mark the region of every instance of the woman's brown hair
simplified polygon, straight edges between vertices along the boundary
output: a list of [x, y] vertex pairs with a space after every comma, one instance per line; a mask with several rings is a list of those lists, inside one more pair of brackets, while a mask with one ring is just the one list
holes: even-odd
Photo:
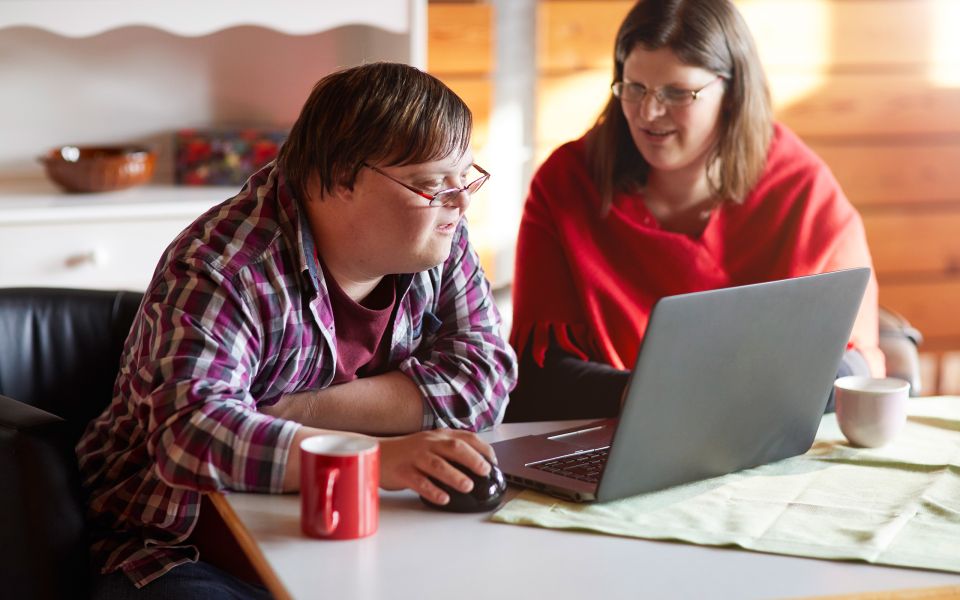
[[463, 101], [438, 79], [411, 66], [395, 63], [378, 62], [335, 72], [321, 79], [314, 87], [278, 156], [278, 162], [293, 192], [303, 201], [308, 199], [309, 184], [315, 178], [324, 193], [330, 193], [337, 184], [352, 188], [363, 162], [397, 165], [420, 163], [441, 159], [456, 153], [463, 154], [469, 146], [472, 129], [472, 113]]
[[[707, 163], [710, 185], [719, 199], [740, 202], [757, 182], [765, 166], [767, 151], [773, 132], [771, 103], [766, 80], [752, 36], [744, 20], [730, 0], [640, 0], [626, 16], [617, 34], [614, 55], [614, 81], [622, 81], [625, 60], [638, 45], [650, 51], [668, 47], [683, 63], [711, 71], [725, 78], [725, 89], [717, 141]], [[633, 142], [619, 99], [612, 95], [587, 137], [587, 150], [593, 177], [600, 190], [603, 215], [608, 212], [615, 192], [635, 190], [645, 185], [649, 166]]]

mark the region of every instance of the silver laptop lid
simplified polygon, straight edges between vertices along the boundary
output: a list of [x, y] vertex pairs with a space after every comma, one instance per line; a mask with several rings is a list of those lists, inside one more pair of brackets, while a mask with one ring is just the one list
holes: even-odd
[[663, 298], [654, 308], [631, 379], [626, 388], [622, 411], [596, 499], [610, 500], [727, 473], [803, 453], [810, 448], [870, 276], [868, 267]]

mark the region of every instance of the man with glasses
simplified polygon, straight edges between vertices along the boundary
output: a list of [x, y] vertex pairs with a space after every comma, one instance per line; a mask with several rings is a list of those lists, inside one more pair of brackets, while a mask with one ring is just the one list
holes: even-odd
[[222, 490], [280, 493], [299, 486], [299, 441], [326, 430], [355, 431], [381, 438], [381, 488], [410, 488], [437, 505], [450, 499], [430, 478], [466, 493], [473, 482], [449, 462], [457, 462], [483, 476], [489, 473], [493, 450], [472, 433], [500, 422], [516, 376], [516, 356], [500, 336], [500, 318], [475, 252], [469, 242], [463, 213], [490, 174], [474, 163], [469, 147], [473, 116], [462, 100], [435, 78], [406, 65], [377, 63], [333, 73], [316, 84], [276, 161], [252, 176], [239, 194], [207, 212], [173, 241], [159, 263], [127, 342], [111, 406], [89, 426], [77, 449], [96, 537], [94, 551], [104, 573], [95, 583], [96, 595], [188, 596], [199, 582], [215, 580], [225, 594], [256, 595], [262, 593], [204, 564], [189, 536], [198, 521], [201, 493]]

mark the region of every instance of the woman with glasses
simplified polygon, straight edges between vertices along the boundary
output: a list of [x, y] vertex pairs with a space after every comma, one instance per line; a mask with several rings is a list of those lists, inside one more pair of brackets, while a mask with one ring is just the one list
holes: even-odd
[[[507, 413], [507, 421], [616, 416], [628, 373], [636, 359], [653, 304], [664, 296], [871, 265], [863, 224], [825, 164], [788, 129], [774, 122], [766, 81], [750, 32], [730, 0], [641, 0], [629, 12], [618, 31], [614, 51], [615, 66], [609, 101], [593, 127], [582, 138], [559, 147], [539, 169], [532, 181], [521, 224], [516, 261], [512, 342], [520, 357], [520, 378]], [[881, 375], [885, 367], [878, 346], [877, 284], [871, 279], [840, 372]]]
[[474, 484], [452, 461], [482, 476], [490, 473], [493, 450], [472, 433], [499, 423], [516, 377], [516, 356], [500, 334], [500, 318], [467, 231], [463, 213], [490, 174], [474, 163], [469, 146], [473, 119], [465, 103], [436, 78], [404, 64], [374, 63], [331, 74], [317, 83], [275, 162], [254, 173], [240, 192], [204, 214], [171, 243], [157, 267], [127, 341], [111, 405], [89, 425], [77, 448], [95, 538], [92, 552], [101, 572], [94, 582], [94, 598], [267, 597], [265, 592], [207, 565], [202, 541], [191, 532], [202, 530], [201, 494], [217, 490], [277, 493], [299, 489], [300, 441], [330, 429], [380, 436], [380, 486], [386, 489], [410, 488], [435, 504], [447, 504], [450, 490], [468, 493]]

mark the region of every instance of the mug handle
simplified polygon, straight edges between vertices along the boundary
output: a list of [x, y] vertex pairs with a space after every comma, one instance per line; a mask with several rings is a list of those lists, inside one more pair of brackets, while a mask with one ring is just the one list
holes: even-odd
[[340, 470], [336, 468], [322, 470], [320, 475], [324, 492], [322, 496], [316, 499], [323, 502], [323, 508], [321, 515], [322, 530], [321, 535], [331, 535], [335, 530], [339, 524], [340, 512], [333, 509], [334, 488], [336, 481], [339, 477]]

